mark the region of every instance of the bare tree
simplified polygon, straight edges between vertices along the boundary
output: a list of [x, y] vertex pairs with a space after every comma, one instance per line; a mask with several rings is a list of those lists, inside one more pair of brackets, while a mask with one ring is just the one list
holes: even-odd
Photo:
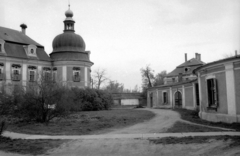
[[132, 93], [139, 93], [140, 91], [139, 87], [137, 86], [139, 85], [135, 85], [134, 90], [133, 88]]
[[63, 103], [62, 101], [62, 97], [66, 88], [56, 82], [53, 78], [51, 74], [52, 73], [43, 73], [43, 72], [38, 75], [38, 79], [32, 82], [29, 82], [26, 87], [26, 91], [24, 94], [24, 102], [22, 102], [18, 107], [18, 111], [15, 113], [17, 113], [27, 120], [35, 120], [39, 122], [47, 123], [51, 120], [56, 117], [61, 117], [66, 115], [68, 111], [68, 109], [67, 104]]
[[98, 69], [94, 71], [94, 75], [95, 81], [92, 83], [95, 83], [97, 89], [100, 89], [101, 85], [106, 81], [109, 79], [106, 77], [106, 70], [104, 69]]
[[148, 88], [153, 86], [152, 83], [154, 80], [154, 76], [153, 72], [154, 72], [150, 67], [150, 65], [148, 65], [144, 68], [141, 68], [140, 70], [141, 72], [143, 84], [143, 88], [144, 87]]
[[153, 84], [154, 86], [163, 85], [164, 83], [164, 78], [167, 74], [166, 70], [165, 70], [163, 71], [162, 71], [155, 76], [155, 79]]
[[124, 85], [120, 83], [119, 83], [116, 81], [112, 81], [110, 80], [108, 84], [105, 88], [104, 90], [105, 90], [111, 93], [122, 93], [124, 89]]

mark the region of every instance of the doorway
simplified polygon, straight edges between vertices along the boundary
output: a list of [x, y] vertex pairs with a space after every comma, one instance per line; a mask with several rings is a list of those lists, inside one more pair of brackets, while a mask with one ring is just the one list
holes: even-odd
[[174, 96], [175, 100], [175, 107], [182, 108], [182, 95], [180, 91], [177, 91]]

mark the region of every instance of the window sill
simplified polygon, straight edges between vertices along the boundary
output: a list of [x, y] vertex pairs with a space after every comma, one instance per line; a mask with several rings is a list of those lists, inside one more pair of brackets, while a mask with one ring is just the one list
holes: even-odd
[[207, 109], [209, 110], [213, 110], [217, 111], [217, 108], [219, 107], [215, 106], [208, 106]]

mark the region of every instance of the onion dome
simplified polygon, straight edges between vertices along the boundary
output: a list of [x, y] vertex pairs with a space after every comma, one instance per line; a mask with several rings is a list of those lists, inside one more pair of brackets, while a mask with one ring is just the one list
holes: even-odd
[[71, 18], [73, 17], [73, 13], [69, 8], [65, 13], [66, 19], [62, 22], [64, 22], [64, 30], [62, 34], [57, 35], [54, 39], [52, 43], [53, 50], [50, 56], [53, 60], [63, 60], [74, 61], [78, 60], [90, 62], [89, 57], [89, 52], [86, 52], [85, 49], [85, 43], [83, 39], [80, 35], [76, 34], [75, 35], [74, 27], [75, 21]]
[[79, 52], [85, 52], [85, 43], [83, 39], [80, 35], [78, 35], [73, 32], [65, 32], [55, 37], [52, 44], [53, 50], [53, 52], [62, 52], [66, 51]]
[[65, 16], [68, 17], [73, 17], [73, 13], [70, 9], [70, 8], [65, 12]]
[[66, 18], [64, 21], [64, 33], [61, 34], [56, 36], [53, 41], [52, 44], [53, 49], [53, 53], [56, 52], [85, 52], [85, 43], [83, 39], [80, 35], [74, 33], [74, 25], [75, 21], [72, 19], [73, 15], [73, 13], [70, 9], [70, 5], [69, 8], [65, 13]]

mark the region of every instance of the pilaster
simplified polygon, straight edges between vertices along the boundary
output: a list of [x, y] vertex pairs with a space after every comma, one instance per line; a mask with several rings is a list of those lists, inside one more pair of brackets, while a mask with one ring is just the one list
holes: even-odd
[[226, 84], [227, 94], [227, 98], [228, 114], [231, 115], [236, 115], [236, 99], [235, 94], [236, 96], [235, 91], [235, 80], [234, 76], [233, 63], [227, 63], [229, 64], [225, 64], [226, 76]]

